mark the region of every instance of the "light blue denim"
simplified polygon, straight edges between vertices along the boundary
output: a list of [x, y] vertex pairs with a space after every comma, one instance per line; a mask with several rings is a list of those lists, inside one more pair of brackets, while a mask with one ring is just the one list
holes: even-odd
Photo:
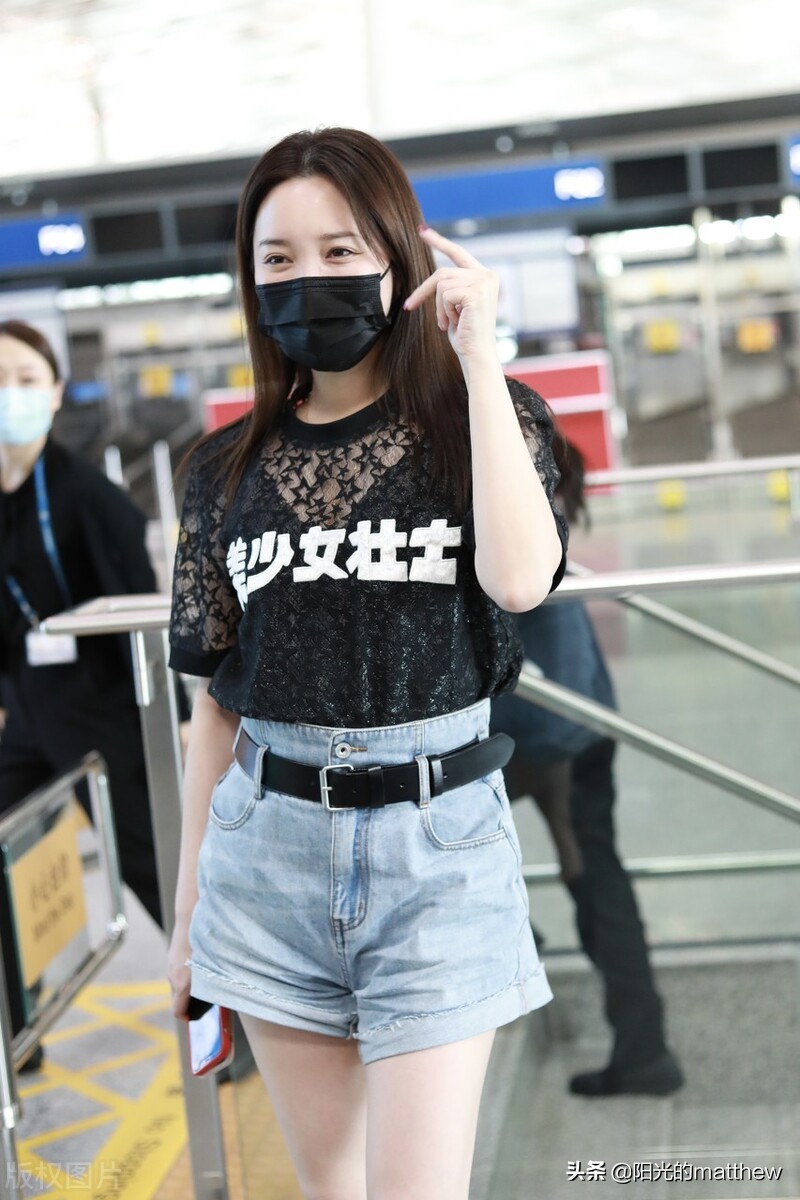
[[381, 728], [339, 729], [245, 719], [242, 725], [253, 740], [281, 756], [318, 766], [349, 763], [358, 767], [420, 761], [421, 799], [374, 809], [330, 813], [318, 803], [259, 788], [236, 762], [216, 785], [198, 864], [199, 899], [190, 927], [192, 994], [266, 1020], [341, 1038], [355, 1037], [363, 1062], [449, 1043], [495, 1029], [553, 998], [530, 929], [520, 850], [501, 771], [431, 799], [425, 755], [443, 754], [489, 733], [489, 700], [448, 715]]

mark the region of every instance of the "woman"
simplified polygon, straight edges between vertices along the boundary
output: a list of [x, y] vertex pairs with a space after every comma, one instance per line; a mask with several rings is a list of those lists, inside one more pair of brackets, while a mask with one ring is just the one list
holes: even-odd
[[[161, 914], [141, 732], [127, 647], [114, 637], [52, 638], [37, 631], [40, 620], [97, 596], [156, 591], [155, 580], [145, 547], [145, 516], [106, 477], [59, 446], [50, 436], [53, 419], [61, 404], [64, 384], [53, 349], [40, 331], [18, 320], [0, 322], [0, 709], [5, 722], [0, 741], [0, 814], [95, 750], [101, 753], [108, 766], [123, 877], [159, 924]], [[3, 938], [9, 978], [16, 978], [9, 938]], [[16, 993], [12, 988], [12, 1014], [16, 1029], [23, 1021]], [[88, 797], [83, 790], [78, 796], [88, 811]], [[27, 1064], [37, 1065], [42, 1056], [37, 1053]]]
[[[176, 1015], [185, 1015], [189, 993], [239, 1011], [307, 1197], [466, 1197], [480, 1094], [495, 1028], [546, 1002], [551, 995], [530, 934], [518, 845], [501, 776], [509, 747], [488, 737], [489, 699], [515, 682], [522, 656], [507, 612], [537, 605], [562, 576], [565, 529], [550, 503], [557, 476], [550, 451], [551, 425], [542, 400], [520, 385], [507, 385], [495, 349], [497, 280], [466, 252], [424, 226], [409, 183], [394, 156], [375, 139], [351, 129], [293, 134], [262, 156], [244, 187], [237, 225], [238, 268], [256, 384], [253, 414], [200, 445], [191, 458], [174, 579], [171, 665], [200, 677], [186, 763], [183, 835], [170, 968]], [[434, 270], [432, 250], [445, 254], [453, 265]]]

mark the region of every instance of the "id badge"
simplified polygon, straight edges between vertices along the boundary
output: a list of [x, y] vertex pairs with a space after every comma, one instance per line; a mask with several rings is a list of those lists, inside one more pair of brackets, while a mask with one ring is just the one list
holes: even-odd
[[26, 654], [28, 664], [33, 667], [47, 665], [56, 665], [76, 662], [78, 658], [77, 638], [72, 635], [49, 635], [37, 630], [30, 630], [26, 636]]

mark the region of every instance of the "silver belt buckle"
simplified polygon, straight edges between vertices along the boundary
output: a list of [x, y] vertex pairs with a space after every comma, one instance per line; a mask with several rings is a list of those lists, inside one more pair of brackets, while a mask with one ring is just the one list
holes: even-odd
[[320, 769], [319, 773], [321, 797], [323, 806], [328, 812], [355, 811], [355, 806], [330, 807], [329, 799], [329, 794], [333, 790], [327, 779], [327, 772], [332, 771], [351, 771], [355, 769], [352, 764], [344, 763], [339, 764], [329, 764]]

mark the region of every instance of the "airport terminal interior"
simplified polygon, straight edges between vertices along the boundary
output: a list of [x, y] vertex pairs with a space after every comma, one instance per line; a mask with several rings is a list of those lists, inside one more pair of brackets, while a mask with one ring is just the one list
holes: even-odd
[[[634, 1200], [800, 1198], [800, 603], [800, 72], [785, 0], [564, 0], [548, 7], [537, 0], [310, 0], [301, 6], [282, 0], [3, 0], [0, 32], [0, 138], [0, 319], [29, 322], [53, 343], [67, 383], [53, 438], [107, 474], [143, 510], [158, 593], [131, 616], [101, 605], [82, 618], [85, 637], [110, 629], [131, 633], [163, 895], [174, 894], [180, 815], [180, 717], [164, 651], [183, 482], [174, 472], [195, 440], [248, 412], [254, 388], [233, 254], [237, 203], [249, 170], [265, 149], [296, 129], [352, 125], [384, 140], [407, 171], [427, 222], [499, 275], [496, 347], [505, 372], [536, 389], [586, 463], [588, 521], [572, 523], [565, 594], [584, 600], [616, 691], [617, 710], [599, 709], [526, 662], [521, 686], [531, 720], [556, 711], [617, 742], [614, 822], [619, 853], [633, 882], [672, 1049], [685, 1078], [670, 1094], [573, 1095], [570, 1078], [606, 1066], [612, 1045], [600, 973], [584, 954], [548, 827], [531, 795], [513, 802], [534, 931], [555, 999], [498, 1030], [481, 1104], [469, 1200], [609, 1200], [625, 1188]], [[0, 796], [4, 942], [13, 943], [26, 978], [5, 977], [3, 1035], [1, 1200], [304, 1200], [269, 1099], [242, 1043], [224, 1076], [190, 1077], [183, 1024], [171, 1018], [164, 935], [129, 888], [120, 893], [102, 769], [93, 776], [94, 829], [62, 780], [9, 825]], [[27, 960], [36, 927], [20, 900], [26, 855], [53, 853], [58, 822], [73, 832], [81, 913]], [[37, 1069], [17, 1070], [42, 1042]]]

